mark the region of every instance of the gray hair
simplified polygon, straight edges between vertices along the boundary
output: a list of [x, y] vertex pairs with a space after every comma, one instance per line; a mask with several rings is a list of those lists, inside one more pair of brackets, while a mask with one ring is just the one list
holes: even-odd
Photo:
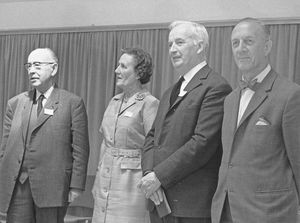
[[169, 26], [169, 30], [171, 30], [176, 27], [182, 25], [186, 25], [191, 26], [192, 29], [190, 30], [192, 31], [194, 40], [199, 41], [203, 41], [204, 45], [204, 47], [206, 50], [209, 46], [209, 36], [207, 31], [204, 25], [195, 22], [187, 21], [173, 21]]
[[261, 29], [263, 32], [264, 36], [266, 40], [270, 40], [271, 36], [271, 35], [270, 31], [269, 26], [268, 26], [262, 21], [258, 19], [250, 17], [246, 17], [246, 18], [241, 19], [237, 24], [235, 27], [239, 24], [244, 23], [254, 23], [258, 25]]

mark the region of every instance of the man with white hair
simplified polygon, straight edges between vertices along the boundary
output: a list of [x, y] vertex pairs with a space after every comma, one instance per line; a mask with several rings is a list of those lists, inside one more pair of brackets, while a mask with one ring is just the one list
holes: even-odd
[[[144, 176], [138, 185], [144, 192], [147, 198], [151, 199], [149, 206], [151, 222], [156, 223], [160, 222], [171, 223], [179, 222], [184, 223], [202, 223], [211, 222], [211, 201], [217, 185], [218, 173], [222, 153], [221, 142], [221, 127], [223, 115], [223, 103], [225, 96], [231, 92], [231, 88], [223, 77], [215, 72], [206, 63], [206, 53], [209, 43], [208, 33], [203, 25], [187, 21], [177, 21], [170, 24], [169, 43], [169, 55], [177, 75], [181, 76], [178, 82], [167, 90], [162, 97], [153, 126], [146, 138], [142, 158], [142, 165]], [[166, 200], [170, 204], [170, 212], [161, 213], [162, 205], [166, 204]]]

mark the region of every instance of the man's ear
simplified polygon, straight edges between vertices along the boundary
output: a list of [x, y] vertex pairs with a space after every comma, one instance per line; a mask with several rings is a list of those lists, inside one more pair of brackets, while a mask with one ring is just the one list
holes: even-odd
[[205, 49], [204, 50], [204, 45], [203, 41], [199, 41], [197, 44], [198, 48], [197, 52], [199, 55], [202, 51], [203, 53]]
[[54, 76], [56, 75], [58, 68], [58, 64], [56, 63], [52, 65], [53, 72], [52, 70], [51, 76], [55, 77]]
[[272, 40], [267, 40], [265, 44], [265, 56], [269, 55], [270, 52], [272, 47]]

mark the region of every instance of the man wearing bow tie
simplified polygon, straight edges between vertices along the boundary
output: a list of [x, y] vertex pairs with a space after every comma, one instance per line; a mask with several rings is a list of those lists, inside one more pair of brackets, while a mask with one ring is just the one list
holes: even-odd
[[62, 89], [58, 89], [54, 83], [54, 78], [58, 69], [58, 60], [53, 51], [47, 48], [32, 50], [25, 65], [28, 72], [29, 80], [33, 90], [19, 94], [8, 101], [6, 112], [4, 119], [3, 136], [0, 149], [0, 211], [7, 214], [7, 223], [62, 223], [69, 203], [79, 196], [85, 188], [85, 184], [89, 151], [87, 117], [85, 107], [82, 99], [75, 95]]
[[[141, 180], [139, 186], [150, 200], [149, 206], [151, 222], [156, 223], [164, 222], [169, 223], [179, 222], [184, 223], [207, 223], [211, 222], [210, 215], [211, 201], [217, 185], [218, 172], [222, 151], [220, 134], [223, 115], [223, 104], [225, 96], [230, 92], [231, 88], [222, 76], [214, 72], [206, 63], [206, 54], [208, 47], [208, 34], [204, 26], [193, 22], [177, 21], [170, 24], [169, 45], [169, 55], [175, 71], [182, 77], [176, 84], [167, 89], [162, 97], [153, 126], [146, 138], [142, 158], [142, 165], [144, 176]], [[161, 210], [166, 201], [170, 204], [171, 213]]]
[[222, 134], [223, 155], [219, 175], [218, 187], [213, 199], [212, 208], [212, 223], [230, 223], [234, 222], [249, 223], [257, 222], [262, 223], [293, 223], [297, 222], [297, 211], [299, 202], [300, 180], [300, 87], [296, 84], [277, 74], [271, 67], [268, 61], [268, 56], [272, 46], [269, 29], [261, 21], [251, 18], [242, 19], [234, 28], [231, 37], [232, 49], [235, 61], [241, 73], [240, 86], [225, 98]]

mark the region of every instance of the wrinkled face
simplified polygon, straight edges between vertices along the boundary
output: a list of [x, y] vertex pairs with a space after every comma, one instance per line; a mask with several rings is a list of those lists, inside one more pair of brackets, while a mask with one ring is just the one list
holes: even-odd
[[135, 56], [130, 55], [125, 53], [125, 54], [122, 55], [119, 60], [119, 64], [115, 71], [115, 72], [117, 76], [117, 80], [116, 85], [122, 89], [124, 90], [125, 89], [136, 84], [139, 81], [136, 72], [134, 68], [136, 64], [134, 57]]
[[265, 68], [268, 63], [267, 57], [270, 51], [271, 47], [271, 41], [265, 39], [264, 33], [262, 29], [258, 24], [254, 23], [246, 22], [242, 22], [235, 27], [232, 33], [231, 39], [233, 55], [236, 63], [241, 72], [247, 74], [247, 73], [255, 76], [261, 72]]
[[193, 38], [192, 39], [193, 34], [190, 26], [182, 24], [175, 27], [170, 31], [168, 45], [169, 43], [169, 55], [174, 68], [180, 72], [184, 72], [183, 74], [190, 70], [191, 69], [196, 65], [198, 64], [198, 60], [199, 46]]
[[29, 79], [31, 85], [42, 93], [43, 93], [49, 89], [53, 84], [53, 80], [52, 80], [55, 75], [57, 71], [57, 65], [48, 50], [42, 49], [38, 49], [33, 51], [32, 51], [28, 57], [28, 62], [27, 60], [28, 67], [27, 67]]

